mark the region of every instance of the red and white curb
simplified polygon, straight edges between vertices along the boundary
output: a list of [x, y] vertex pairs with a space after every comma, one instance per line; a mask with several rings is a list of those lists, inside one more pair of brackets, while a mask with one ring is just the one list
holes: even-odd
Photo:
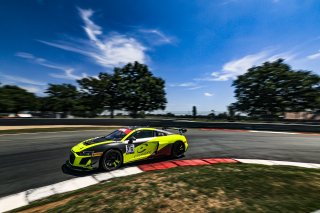
[[4, 212], [8, 211], [27, 205], [32, 202], [38, 200], [48, 197], [52, 195], [59, 194], [72, 191], [79, 189], [118, 177], [122, 177], [149, 171], [166, 169], [181, 166], [189, 166], [208, 165], [222, 163], [241, 163], [252, 164], [273, 165], [277, 165], [294, 166], [308, 168], [315, 168], [320, 169], [320, 164], [308, 163], [295, 162], [281, 161], [265, 160], [253, 159], [241, 159], [219, 158], [206, 158], [202, 159], [182, 160], [167, 161], [147, 164], [138, 166], [130, 167], [123, 168], [115, 171], [96, 174], [89, 176], [75, 178], [54, 184], [25, 191], [4, 197], [0, 198], [0, 212]]

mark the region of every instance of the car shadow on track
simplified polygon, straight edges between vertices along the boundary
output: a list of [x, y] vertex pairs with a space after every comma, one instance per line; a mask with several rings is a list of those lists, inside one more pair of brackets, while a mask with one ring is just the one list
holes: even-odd
[[[98, 169], [90, 171], [83, 171], [73, 170], [69, 168], [66, 164], [63, 164], [61, 167], [62, 172], [65, 174], [74, 176], [79, 177], [89, 176], [92, 175], [107, 172], [101, 169]], [[165, 157], [152, 159], [137, 161], [138, 162], [129, 163], [119, 168], [124, 168], [136, 166], [145, 165], [155, 163], [168, 161], [180, 159], [184, 158], [186, 156], [183, 156], [179, 158]]]

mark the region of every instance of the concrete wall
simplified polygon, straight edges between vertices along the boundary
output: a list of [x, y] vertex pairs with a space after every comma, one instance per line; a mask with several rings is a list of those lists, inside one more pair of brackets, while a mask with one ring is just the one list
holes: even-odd
[[302, 124], [287, 124], [265, 123], [255, 123], [233, 122], [197, 122], [185, 120], [163, 119], [97, 119], [49, 119], [33, 118], [31, 119], [13, 118], [10, 119], [0, 119], [0, 126], [8, 126], [31, 125], [108, 125], [131, 126], [143, 126], [166, 127], [173, 127], [196, 128], [214, 128], [237, 129], [255, 130], [278, 131], [307, 132], [320, 132], [320, 125]]
[[318, 120], [319, 122], [320, 118], [320, 115], [318, 114], [316, 114], [308, 112], [286, 112], [285, 115], [285, 119], [292, 120]]

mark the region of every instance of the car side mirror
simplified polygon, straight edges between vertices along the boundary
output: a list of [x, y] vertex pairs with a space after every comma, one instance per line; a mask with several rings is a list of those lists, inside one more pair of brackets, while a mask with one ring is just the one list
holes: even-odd
[[128, 142], [129, 144], [133, 143], [134, 140], [136, 140], [136, 138], [132, 136], [132, 137], [129, 138]]

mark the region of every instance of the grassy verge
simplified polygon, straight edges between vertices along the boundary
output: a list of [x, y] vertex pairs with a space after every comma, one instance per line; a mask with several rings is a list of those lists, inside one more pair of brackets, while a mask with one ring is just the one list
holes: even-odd
[[70, 131], [87, 130], [101, 130], [112, 129], [116, 129], [116, 127], [110, 127], [104, 126], [106, 127], [68, 127], [50, 128], [42, 128], [24, 129], [20, 129], [4, 130], [0, 130], [0, 135], [3, 134], [11, 134], [24, 133], [28, 133], [45, 132], [49, 132], [66, 131]]
[[320, 189], [320, 170], [314, 169], [306, 169], [293, 167], [249, 165], [243, 164], [221, 164], [195, 167], [179, 167], [167, 170], [148, 172], [127, 177], [120, 178], [73, 192], [61, 195], [56, 195], [41, 201], [36, 201], [29, 206], [16, 210], [27, 212], [294, 212], [310, 212], [320, 209], [319, 197]]

